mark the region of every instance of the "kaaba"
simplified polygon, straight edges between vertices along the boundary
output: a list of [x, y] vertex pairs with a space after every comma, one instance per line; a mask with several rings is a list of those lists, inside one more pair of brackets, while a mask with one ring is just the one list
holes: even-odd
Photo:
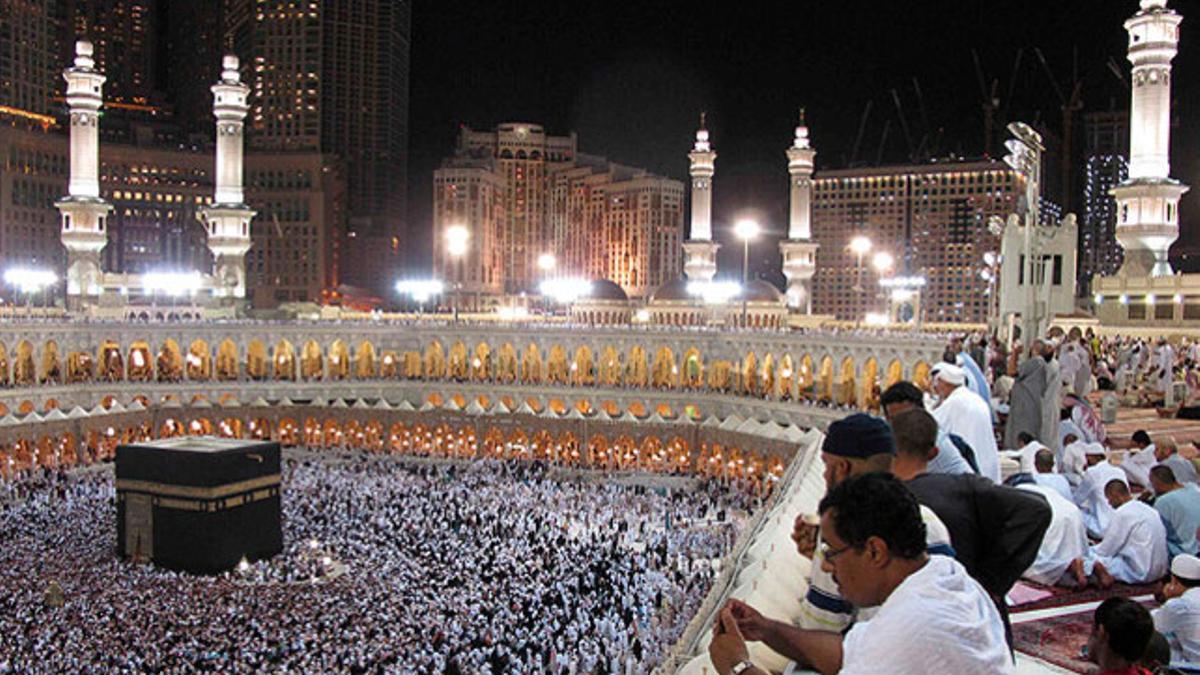
[[277, 442], [248, 441], [210, 437], [179, 437], [117, 447], [116, 459], [118, 550], [121, 556], [150, 561], [162, 567], [200, 574], [216, 574], [233, 568], [244, 558], [250, 561], [268, 558], [282, 551], [280, 447]]

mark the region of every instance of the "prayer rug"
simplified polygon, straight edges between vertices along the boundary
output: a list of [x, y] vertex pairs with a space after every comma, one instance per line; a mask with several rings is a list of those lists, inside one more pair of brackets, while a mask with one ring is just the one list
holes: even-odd
[[[1101, 601], [1109, 597], [1130, 597], [1155, 594], [1161, 584], [1155, 583], [1151, 584], [1131, 585], [1117, 583], [1112, 588], [1105, 590], [1090, 586], [1083, 589], [1076, 589], [1057, 586], [1047, 586], [1027, 581], [1019, 581], [1010, 596], [1018, 602], [1024, 598], [1041, 597], [1032, 601], [1010, 605], [1010, 614], [1016, 614], [1022, 612]], [[1050, 593], [1049, 597], [1043, 594]]]
[[1013, 626], [1013, 637], [1015, 650], [1077, 673], [1090, 673], [1095, 671], [1095, 666], [1080, 657], [1081, 648], [1086, 644], [1091, 630], [1094, 610], [1050, 617]]

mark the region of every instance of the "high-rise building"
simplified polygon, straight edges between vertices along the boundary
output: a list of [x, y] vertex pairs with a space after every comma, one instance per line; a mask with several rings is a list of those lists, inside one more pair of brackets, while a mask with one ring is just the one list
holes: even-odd
[[240, 20], [233, 13], [234, 0], [161, 0], [161, 9], [165, 47], [162, 51], [169, 76], [164, 78], [162, 88], [175, 113], [175, 122], [184, 134], [209, 138], [212, 134], [211, 108], [212, 98], [207, 86], [218, 77], [222, 56], [230, 52], [244, 59], [249, 55], [238, 51], [235, 38]]
[[[539, 269], [538, 259], [546, 253], [556, 256], [554, 275], [609, 279], [622, 286], [631, 297], [643, 296], [681, 272], [680, 248], [682, 243], [684, 187], [681, 182], [577, 152], [576, 135], [550, 136], [537, 124], [507, 123], [485, 132], [462, 128], [455, 153], [434, 174], [434, 273], [458, 285], [468, 293], [489, 294], [531, 292], [550, 271]], [[467, 227], [471, 237], [467, 253], [457, 260], [445, 249], [444, 231], [455, 224]]]
[[61, 80], [57, 44], [58, 29], [55, 10], [56, 0], [0, 1], [0, 120], [33, 121], [46, 125], [52, 123], [48, 117], [52, 112], [52, 95]]
[[495, 171], [494, 164], [490, 159], [462, 157], [449, 158], [435, 173], [434, 184], [435, 223], [441, 223], [443, 228], [462, 224], [470, 233], [469, 246], [457, 260], [445, 250], [445, 238], [434, 233], [434, 273], [460, 284], [459, 290], [471, 297], [498, 295], [503, 292], [505, 251], [501, 244], [505, 186], [502, 177]]
[[[72, 56], [76, 39], [87, 39], [93, 43], [96, 68], [107, 76], [105, 87], [106, 106], [114, 110], [126, 109], [135, 112], [151, 107], [163, 107], [164, 93], [157, 87], [158, 39], [160, 22], [159, 3], [155, 0], [62, 0], [63, 14], [63, 32], [58, 41], [58, 64], [69, 62]], [[196, 85], [202, 88], [214, 78]]]
[[340, 247], [345, 221], [345, 184], [337, 158], [315, 153], [273, 153], [261, 151], [246, 155], [246, 203], [258, 213], [251, 224], [252, 247], [246, 255], [247, 284], [255, 307], [271, 307], [283, 302], [318, 302], [328, 298], [340, 281]]
[[1079, 292], [1087, 295], [1093, 277], [1110, 275], [1117, 272], [1123, 260], [1123, 251], [1116, 239], [1117, 207], [1110, 190], [1128, 179], [1129, 119], [1127, 111], [1095, 112], [1084, 115], [1085, 155], [1082, 214], [1079, 241]]
[[405, 235], [408, 89], [411, 5], [410, 0], [362, 0], [336, 3], [311, 0], [233, 0], [225, 25], [230, 40], [245, 43], [248, 53], [246, 79], [252, 86], [249, 135], [250, 147], [275, 150], [301, 149], [336, 155], [342, 161], [347, 186], [346, 201], [349, 223], [345, 241], [346, 282], [384, 292], [396, 276]]
[[[921, 294], [922, 320], [930, 322], [982, 322], [987, 320], [989, 283], [981, 277], [984, 252], [999, 252], [999, 238], [988, 231], [988, 218], [993, 215], [1005, 217], [1015, 209], [1017, 197], [1023, 189], [1021, 176], [998, 161], [973, 161], [821, 171], [815, 175], [811, 233], [818, 244], [812, 308], [815, 314], [831, 314], [845, 320], [862, 320], [867, 312], [883, 312], [887, 309], [879, 282], [881, 275], [922, 276], [926, 282]], [[861, 257], [849, 249], [850, 240], [861, 235], [872, 241], [873, 251]], [[895, 260], [893, 270], [878, 272], [872, 264], [875, 252], [888, 252]]]
[[[577, 150], [575, 136], [557, 137], [547, 135], [540, 125], [521, 123], [504, 123], [490, 131], [476, 131], [464, 127], [460, 132], [454, 156], [447, 161], [448, 169], [463, 160], [481, 160], [500, 178], [502, 211], [496, 230], [496, 244], [500, 250], [500, 284], [504, 292], [513, 293], [531, 290], [540, 278], [536, 261], [542, 253], [556, 253], [546, 222], [547, 185], [546, 176], [548, 167], [568, 167], [574, 161]], [[435, 268], [444, 228], [451, 224], [446, 221], [447, 211], [439, 211], [435, 193], [434, 218]]]

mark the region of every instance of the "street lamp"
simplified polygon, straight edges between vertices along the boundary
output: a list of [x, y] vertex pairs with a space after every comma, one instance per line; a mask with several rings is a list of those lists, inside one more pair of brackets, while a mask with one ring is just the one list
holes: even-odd
[[443, 291], [444, 286], [442, 282], [438, 280], [401, 280], [396, 283], [396, 290], [399, 294], [410, 296], [418, 305], [418, 311], [421, 305], [435, 295], [440, 295]]
[[461, 286], [461, 261], [467, 250], [470, 233], [466, 227], [460, 224], [456, 224], [448, 227], [445, 232], [445, 236], [447, 252], [455, 261], [453, 279], [454, 296], [453, 301], [453, 322], [458, 323], [459, 290]]
[[990, 332], [996, 330], [998, 304], [1001, 276], [1001, 256], [994, 251], [986, 251], [983, 255], [984, 266], [980, 273], [981, 278], [988, 284], [987, 320]]
[[863, 283], [863, 262], [865, 255], [872, 249], [872, 242], [865, 236], [860, 235], [852, 238], [849, 244], [849, 248], [856, 257], [857, 279], [855, 287], [851, 289], [860, 294], [864, 292]]
[[1003, 158], [1006, 164], [1025, 177], [1025, 194], [1019, 199], [1018, 210], [1024, 210], [1025, 224], [1023, 233], [1024, 277], [1026, 286], [1025, 305], [1021, 310], [1022, 336], [1025, 344], [1029, 344], [1037, 331], [1038, 321], [1036, 304], [1034, 246], [1033, 233], [1038, 224], [1038, 207], [1043, 147], [1041, 135], [1023, 122], [1013, 122], [1006, 127], [1014, 137], [1004, 143], [1010, 152]]
[[27, 302], [27, 313], [32, 314], [32, 295], [57, 283], [58, 279], [57, 274], [51, 270], [24, 268], [8, 268], [4, 274], [4, 281], [17, 289], [19, 293], [25, 293]]
[[736, 236], [743, 241], [744, 247], [743, 266], [742, 311], [741, 324], [744, 329], [747, 324], [747, 301], [749, 274], [748, 268], [749, 248], [751, 240], [755, 239], [760, 231], [760, 226], [756, 221], [749, 219], [743, 219], [736, 222], [734, 228]]
[[873, 257], [872, 264], [877, 273], [881, 275], [891, 270], [894, 265], [894, 259], [892, 255], [885, 251], [879, 251]]
[[[557, 258], [552, 252], [544, 252], [537, 257], [537, 267], [542, 271], [544, 278], [549, 279], [557, 265]], [[550, 309], [550, 304], [546, 300], [546, 296], [543, 292], [543, 312], [548, 312]]]

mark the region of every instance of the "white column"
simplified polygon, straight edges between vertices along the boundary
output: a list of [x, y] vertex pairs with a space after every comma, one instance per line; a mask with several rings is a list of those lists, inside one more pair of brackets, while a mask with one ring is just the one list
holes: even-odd
[[1166, 7], [1166, 0], [1141, 0], [1139, 11], [1124, 24], [1129, 36], [1128, 57], [1132, 65], [1130, 121], [1130, 159], [1129, 180], [1112, 189], [1118, 208], [1117, 239], [1125, 250], [1125, 262], [1120, 273], [1131, 277], [1168, 275], [1172, 273], [1168, 260], [1169, 247], [1178, 238], [1179, 226], [1178, 207], [1180, 198], [1189, 188], [1169, 176], [1171, 84], [1171, 62], [1176, 54], [1182, 17]]
[[802, 109], [799, 123], [795, 130], [793, 145], [786, 150], [790, 186], [790, 205], [788, 239], [780, 242], [783, 272], [787, 282], [786, 298], [789, 308], [794, 311], [811, 314], [811, 296], [809, 283], [815, 273], [815, 256], [818, 245], [811, 237], [812, 177], [816, 152], [810, 145]]
[[83, 40], [76, 42], [74, 64], [62, 72], [67, 85], [66, 93], [70, 122], [70, 173], [68, 181], [68, 194], [55, 203], [61, 214], [61, 240], [67, 252], [67, 298], [70, 309], [83, 309], [86, 297], [100, 295], [103, 279], [99, 254], [107, 244], [106, 217], [113, 207], [100, 197], [99, 174], [99, 111], [103, 103], [102, 92], [105, 76], [95, 69], [92, 43]]
[[802, 110], [799, 124], [795, 129], [795, 135], [793, 145], [787, 149], [788, 167], [790, 182], [790, 207], [788, 240], [811, 240], [811, 227], [812, 177], [816, 152], [810, 145]]
[[217, 135], [214, 203], [200, 210], [198, 216], [205, 226], [208, 237], [208, 246], [215, 258], [214, 296], [241, 300], [246, 294], [244, 256], [251, 247], [250, 222], [256, 213], [244, 203], [243, 176], [243, 153], [244, 119], [248, 112], [247, 98], [250, 88], [240, 81], [238, 57], [227, 54], [223, 60], [223, 68], [220, 81], [211, 87], [214, 98], [213, 106]]
[[214, 96], [214, 115], [217, 121], [216, 170], [216, 185], [215, 202], [222, 204], [240, 204], [244, 202], [243, 185], [243, 157], [244, 119], [248, 113], [247, 96], [250, 89], [240, 81], [238, 57], [228, 54], [223, 61], [222, 80], [210, 88]]
[[1169, 158], [1171, 89], [1171, 63], [1176, 54], [1182, 17], [1165, 7], [1165, 0], [1142, 0], [1140, 11], [1124, 24], [1129, 36], [1128, 58], [1132, 64], [1132, 76], [1129, 178], [1133, 179], [1144, 178], [1167, 178], [1170, 172]]
[[690, 167], [689, 172], [692, 179], [692, 197], [690, 241], [712, 241], [711, 219], [712, 195], [712, 183], [715, 172], [716, 152], [712, 150], [709, 140], [709, 133], [705, 126], [704, 116], [702, 115], [700, 128], [697, 132], [693, 150], [689, 153]]
[[93, 45], [86, 41], [78, 41], [76, 45], [76, 55], [73, 67], [63, 72], [67, 85], [66, 97], [70, 116], [70, 168], [69, 195], [83, 197], [99, 197], [99, 110], [102, 105], [102, 87], [107, 77], [94, 69]]
[[684, 271], [688, 279], [696, 281], [711, 281], [717, 272], [716, 255], [720, 245], [712, 242], [711, 210], [712, 204], [712, 180], [715, 173], [715, 161], [717, 154], [712, 149], [705, 123], [705, 117], [702, 113], [700, 127], [697, 132], [694, 147], [689, 154], [690, 168], [689, 172], [692, 178], [691, 193], [692, 204], [691, 215], [691, 237], [684, 243], [685, 257]]

